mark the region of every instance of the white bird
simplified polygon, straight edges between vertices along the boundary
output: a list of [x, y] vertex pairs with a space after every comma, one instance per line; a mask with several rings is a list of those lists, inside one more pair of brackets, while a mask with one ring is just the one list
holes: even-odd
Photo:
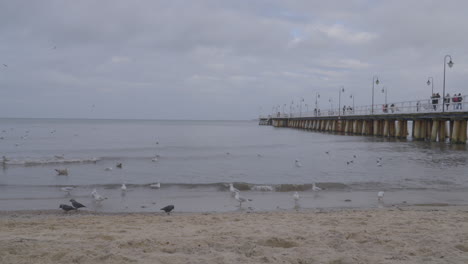
[[248, 201], [244, 198], [240, 196], [239, 192], [236, 192], [235, 194], [235, 198], [239, 203], [239, 207], [241, 207], [243, 202], [244, 202]]
[[157, 162], [158, 160], [157, 156], [156, 158], [155, 156], [152, 160], [152, 162]]
[[150, 188], [159, 189], [160, 189], [161, 186], [159, 182], [158, 183], [150, 184]]
[[124, 182], [121, 187], [122, 192], [125, 192], [127, 189], [126, 185]]
[[299, 193], [296, 191], [293, 195], [293, 197], [296, 203], [297, 202], [298, 202], [300, 198]]
[[234, 194], [240, 192], [237, 188], [234, 187], [232, 183], [229, 184], [229, 189], [232, 195], [236, 195]]
[[319, 187], [317, 187], [315, 183], [313, 183], [312, 190], [313, 191], [320, 191], [323, 190]]
[[108, 198], [106, 197], [104, 197], [99, 194], [98, 194], [96, 189], [94, 189], [91, 194], [94, 200], [98, 202], [100, 202], [106, 199]]
[[378, 196], [378, 200], [383, 200], [384, 196], [384, 191], [379, 191], [377, 195]]
[[382, 163], [379, 162], [381, 161], [377, 161], [377, 165], [378, 167], [382, 167]]
[[112, 171], [112, 168], [110, 167], [108, 167], [103, 170], [107, 171]]
[[69, 196], [70, 194], [70, 193], [73, 189], [74, 191], [74, 187], [63, 187], [59, 189], [64, 192], [66, 192]]
[[295, 166], [298, 167], [302, 167], [302, 165], [299, 160], [296, 159], [295, 162]]

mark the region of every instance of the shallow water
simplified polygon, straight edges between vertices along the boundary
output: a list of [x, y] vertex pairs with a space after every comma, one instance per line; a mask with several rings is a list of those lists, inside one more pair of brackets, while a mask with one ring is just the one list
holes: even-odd
[[[386, 190], [385, 202], [442, 203], [462, 204], [467, 202], [468, 180], [466, 173], [468, 156], [466, 146], [435, 143], [322, 133], [296, 129], [258, 126], [256, 121], [161, 121], [139, 120], [75, 120], [53, 119], [0, 119], [0, 156], [4, 155], [9, 159], [0, 171], [0, 210], [27, 209], [51, 209], [73, 197], [96, 210], [109, 211], [138, 211], [157, 210], [167, 203], [174, 203], [179, 211], [227, 211], [236, 210], [238, 203], [229, 195], [227, 184], [234, 181], [244, 196], [254, 199], [247, 205], [258, 210], [284, 209], [292, 206], [292, 191], [300, 191], [302, 197], [300, 206], [304, 208], [352, 206], [359, 207], [377, 206], [376, 191]], [[99, 205], [92, 203], [90, 193], [94, 188], [110, 198]], [[265, 192], [252, 190], [258, 185], [272, 186], [274, 192]], [[57, 176], [55, 168], [68, 168], [69, 176]], [[69, 197], [59, 189], [64, 186], [76, 187]], [[312, 182], [325, 189], [318, 195], [310, 189]], [[125, 196], [121, 195], [120, 186], [123, 182], [127, 183], [128, 190]], [[158, 190], [152, 189], [147, 185], [161, 181], [162, 188]], [[119, 162], [123, 163], [122, 170], [114, 167]], [[300, 161], [302, 168], [295, 165], [295, 159]], [[381, 158], [381, 166], [377, 166], [377, 158]], [[160, 155], [156, 162], [151, 161], [156, 155]], [[353, 202], [343, 202], [349, 198]]]

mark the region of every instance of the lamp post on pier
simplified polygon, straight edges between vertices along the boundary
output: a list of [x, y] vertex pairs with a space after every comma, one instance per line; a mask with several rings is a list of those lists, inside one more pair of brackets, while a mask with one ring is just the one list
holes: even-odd
[[[446, 55], [444, 58], [444, 67], [443, 84], [443, 93], [444, 103], [446, 103], [445, 100], [445, 82], [446, 68], [446, 64], [451, 68], [455, 64], [452, 61], [452, 57], [450, 55]], [[450, 58], [450, 60], [447, 64], [446, 59], [449, 58]], [[445, 112], [445, 109], [443, 105], [442, 113], [443, 112]], [[450, 97], [448, 97], [448, 100], [450, 100]], [[450, 103], [450, 102], [451, 101], [447, 102]]]
[[339, 104], [338, 111], [340, 117], [341, 114], [341, 93], [345, 91], [344, 88], [344, 86], [342, 86], [339, 90]]
[[385, 86], [381, 88], [383, 89], [380, 91], [383, 93], [385, 93], [385, 106], [387, 103], [387, 96], [388, 88], [385, 88]]
[[378, 76], [374, 75], [373, 77], [372, 88], [372, 106], [371, 113], [373, 116], [374, 112], [374, 84], [378, 85], [379, 83], [379, 81]]
[[432, 91], [431, 96], [434, 94], [434, 90], [433, 89], [434, 88], [433, 85], [434, 80], [433, 82], [433, 77], [428, 77], [427, 84], [428, 86], [432, 84]]

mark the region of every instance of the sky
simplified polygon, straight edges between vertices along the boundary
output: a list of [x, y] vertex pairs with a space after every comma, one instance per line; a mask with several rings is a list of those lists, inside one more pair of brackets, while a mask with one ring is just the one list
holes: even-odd
[[341, 98], [343, 104], [351, 106], [353, 94], [356, 105], [371, 105], [373, 76], [378, 76], [380, 83], [375, 89], [375, 103], [384, 103], [383, 86], [388, 92], [388, 103], [430, 98], [432, 87], [426, 84], [429, 76], [434, 78], [434, 91], [442, 94], [444, 55], [452, 55], [454, 64], [446, 73], [446, 92], [468, 94], [468, 1], [396, 0], [392, 1], [374, 0], [321, 1], [307, 0], [202, 0], [198, 1], [120, 0], [45, 0], [37, 1], [15, 0], [0, 0], [0, 117], [156, 119], [233, 120], [247, 120], [272, 112], [272, 108], [279, 105], [288, 112], [292, 101], [295, 105], [303, 98], [305, 103], [314, 108], [317, 92], [319, 108], [330, 108], [330, 102], [337, 105], [340, 87], [346, 88]]

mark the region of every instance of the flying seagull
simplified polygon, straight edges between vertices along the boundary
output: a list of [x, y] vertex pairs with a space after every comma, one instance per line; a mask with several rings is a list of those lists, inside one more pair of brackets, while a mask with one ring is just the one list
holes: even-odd
[[55, 170], [57, 173], [57, 175], [61, 175], [68, 176], [68, 169], [55, 169]]
[[302, 165], [299, 160], [296, 159], [295, 162], [295, 166], [298, 167], [302, 167]]
[[73, 199], [70, 199], [70, 203], [71, 202], [73, 207], [76, 209], [87, 207]]
[[160, 209], [161, 210], [165, 211], [169, 216], [170, 214], [170, 212], [174, 209], [174, 205], [170, 205], [166, 206]]
[[66, 212], [73, 210], [77, 210], [73, 207], [68, 205], [62, 204], [60, 204], [61, 205], [58, 207], [62, 209]]
[[150, 188], [159, 189], [160, 189], [161, 185], [159, 182], [158, 183], [150, 184]]

